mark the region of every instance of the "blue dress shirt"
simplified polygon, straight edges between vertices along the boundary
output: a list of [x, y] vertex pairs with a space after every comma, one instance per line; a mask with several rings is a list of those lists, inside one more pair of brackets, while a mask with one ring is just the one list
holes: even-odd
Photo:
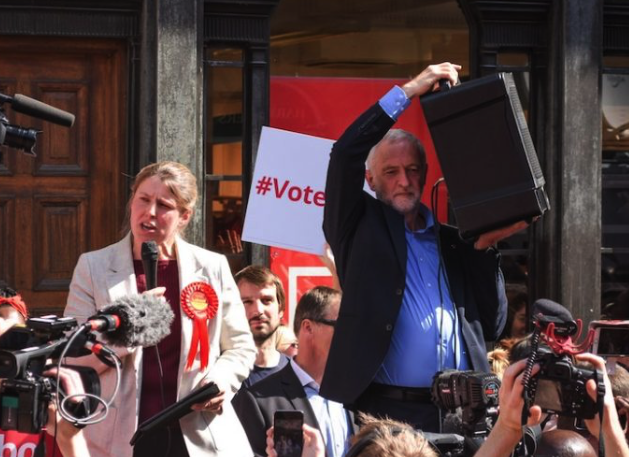
[[[405, 231], [407, 250], [406, 283], [402, 304], [394, 329], [389, 349], [384, 361], [374, 380], [380, 383], [398, 386], [413, 387], [430, 387], [435, 373], [447, 369], [467, 370], [469, 365], [456, 309], [452, 302], [448, 287], [445, 267], [441, 261], [433, 214], [423, 204], [420, 209], [426, 223], [425, 228], [412, 232], [406, 226]], [[395, 85], [379, 102], [382, 108], [395, 121], [410, 104], [403, 90]]]
[[293, 360], [291, 360], [291, 366], [302, 385], [319, 424], [319, 428], [322, 434], [326, 447], [326, 457], [343, 457], [349, 448], [349, 439], [351, 435], [351, 429], [349, 421], [349, 416], [342, 404], [319, 396], [319, 384]]

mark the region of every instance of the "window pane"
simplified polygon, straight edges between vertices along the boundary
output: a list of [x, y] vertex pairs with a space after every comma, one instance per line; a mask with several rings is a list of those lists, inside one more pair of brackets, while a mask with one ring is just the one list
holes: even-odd
[[373, 78], [407, 78], [420, 72], [429, 64], [445, 61], [457, 62], [463, 66], [463, 74], [467, 74], [469, 69], [467, 24], [456, 0], [397, 2], [386, 0], [293, 0], [280, 2], [271, 22], [271, 37], [272, 75], [327, 76]]
[[602, 75], [602, 172], [603, 176], [602, 205], [602, 301], [603, 311], [606, 304], [614, 301], [617, 294], [629, 286], [629, 83], [629, 75], [623, 70], [609, 68], [622, 66], [629, 67], [629, 60], [620, 58], [606, 57], [605, 64], [611, 72]]
[[243, 218], [242, 197], [242, 179], [243, 169], [242, 165], [243, 105], [243, 79], [242, 50], [229, 49], [208, 49], [206, 55], [206, 76], [208, 96], [206, 110], [206, 157], [207, 221], [206, 242], [209, 248], [228, 255], [233, 272], [243, 264], [244, 256], [240, 239], [242, 231]]

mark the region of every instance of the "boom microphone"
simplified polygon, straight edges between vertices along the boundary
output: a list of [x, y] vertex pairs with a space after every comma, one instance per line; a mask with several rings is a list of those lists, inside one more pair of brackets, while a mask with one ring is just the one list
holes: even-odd
[[71, 127], [75, 120], [75, 116], [72, 114], [21, 94], [16, 94], [10, 101], [14, 111], [29, 115], [44, 120], [67, 127]]
[[148, 294], [126, 296], [118, 299], [110, 305], [101, 310], [87, 322], [92, 329], [103, 331], [102, 337], [108, 344], [126, 347], [147, 347], [156, 345], [163, 339], [170, 334], [170, 326], [174, 318], [174, 314], [169, 304], [164, 297], [158, 297]]
[[141, 254], [145, 276], [146, 282], [146, 290], [154, 289], [157, 285], [157, 262], [159, 255], [158, 247], [155, 241], [142, 242], [141, 250]]

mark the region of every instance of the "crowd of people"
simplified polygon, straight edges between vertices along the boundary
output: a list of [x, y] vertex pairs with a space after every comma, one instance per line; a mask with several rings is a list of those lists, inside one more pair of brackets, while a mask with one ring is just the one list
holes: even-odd
[[[495, 373], [501, 377], [498, 418], [487, 429], [475, 456], [510, 456], [523, 440], [524, 426], [542, 428], [536, 455], [595, 455], [602, 441], [608, 455], [628, 456], [626, 419], [629, 408], [629, 377], [620, 362], [609, 376], [604, 359], [587, 353], [576, 356], [575, 363], [586, 363], [601, 376], [604, 394], [592, 378], [586, 382], [587, 393], [600, 407], [595, 418], [584, 421], [585, 430], [564, 426], [537, 405], [525, 402], [526, 356], [514, 356], [530, 330], [527, 291], [505, 285], [495, 243], [528, 226], [525, 221], [480, 236], [473, 244], [462, 240], [456, 228], [440, 224], [430, 209], [421, 203], [427, 169], [424, 147], [412, 134], [392, 127], [414, 98], [438, 88], [439, 80], [458, 81], [458, 65], [446, 63], [430, 66], [403, 86], [395, 86], [350, 125], [332, 148], [327, 176], [323, 228], [331, 253], [326, 262], [335, 278], [334, 287], [318, 286], [302, 295], [295, 309], [292, 329], [286, 326], [286, 296], [281, 280], [267, 267], [252, 264], [232, 276], [225, 257], [185, 242], [182, 235], [191, 219], [197, 198], [197, 182], [188, 168], [173, 162], [159, 162], [143, 168], [136, 177], [127, 208], [127, 234], [114, 245], [81, 256], [75, 269], [65, 314], [83, 322], [120, 297], [143, 293], [166, 298], [175, 317], [168, 336], [153, 347], [113, 347], [123, 366], [119, 372], [94, 355], [74, 359], [72, 364], [92, 367], [99, 375], [102, 396], [115, 396], [103, 422], [80, 429], [58, 416], [54, 401], [50, 403], [48, 431], [59, 430], [57, 441], [64, 457], [85, 456], [282, 456], [275, 442], [274, 421], [276, 411], [300, 411], [303, 417], [303, 457], [436, 456], [439, 451], [432, 434], [441, 434], [444, 412], [435, 405], [432, 389], [434, 374], [448, 370]], [[208, 383], [216, 384], [219, 394], [194, 405], [185, 416], [145, 435], [133, 446], [129, 444], [137, 426]], [[28, 314], [22, 301], [5, 297], [0, 303], [0, 330], [23, 324]], [[158, 245], [157, 283], [153, 285], [142, 261], [142, 245], [150, 241]], [[68, 390], [79, 395], [83, 392], [66, 372]], [[363, 191], [365, 178], [376, 198]], [[563, 448], [575, 449], [573, 454], [559, 454]], [[534, 365], [530, 374], [535, 377], [541, 367]], [[489, 353], [486, 342], [498, 342]]]

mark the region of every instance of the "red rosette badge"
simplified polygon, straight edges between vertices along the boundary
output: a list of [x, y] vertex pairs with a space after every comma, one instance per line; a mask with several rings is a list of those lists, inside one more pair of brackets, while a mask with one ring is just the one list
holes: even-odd
[[207, 283], [198, 281], [189, 284], [182, 290], [180, 301], [183, 310], [193, 321], [193, 333], [190, 348], [186, 365], [186, 370], [190, 370], [198, 352], [200, 352], [201, 371], [207, 368], [209, 360], [209, 338], [207, 322], [216, 316], [218, 308], [218, 296], [212, 287]]

